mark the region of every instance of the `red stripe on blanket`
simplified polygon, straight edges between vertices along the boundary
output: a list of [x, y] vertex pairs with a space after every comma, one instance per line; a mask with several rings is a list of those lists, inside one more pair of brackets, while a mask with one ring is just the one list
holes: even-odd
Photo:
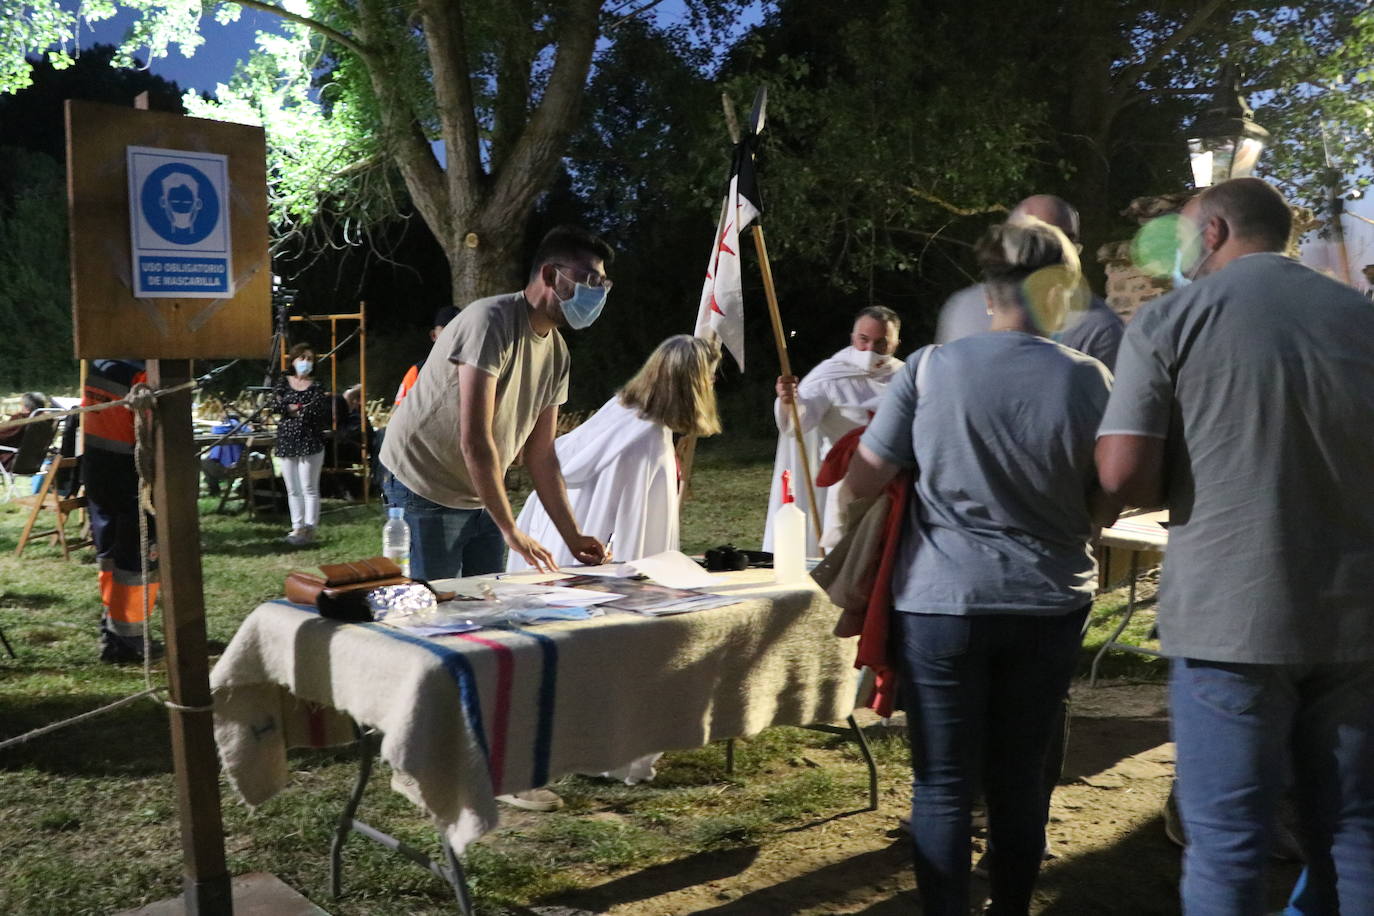
[[462, 639], [491, 649], [495, 654], [497, 665], [497, 685], [492, 730], [490, 737], [489, 768], [493, 786], [493, 794], [500, 795], [503, 791], [504, 762], [509, 724], [514, 662], [513, 654], [510, 648], [498, 642], [469, 633], [455, 634]]

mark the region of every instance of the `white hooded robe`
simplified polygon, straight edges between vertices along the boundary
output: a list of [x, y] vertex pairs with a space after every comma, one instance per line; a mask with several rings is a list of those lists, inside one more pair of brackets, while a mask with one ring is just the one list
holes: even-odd
[[[905, 363], [894, 357], [869, 357], [870, 351], [859, 351], [851, 346], [841, 350], [819, 364], [800, 381], [797, 392], [797, 406], [813, 480], [820, 468], [820, 463], [837, 440], [853, 429], [867, 424], [889, 382]], [[775, 401], [775, 419], [780, 432], [776, 453], [763, 545], [765, 551], [773, 550], [773, 516], [781, 504], [781, 471], [791, 470], [797, 507], [808, 515], [806, 554], [809, 558], [819, 556], [817, 536], [810, 516], [809, 497], [795, 437], [792, 432], [790, 411], [780, 401]], [[825, 533], [836, 531], [839, 525], [839, 506], [827, 499], [830, 488], [814, 487]], [[881, 360], [869, 366], [869, 359]]]
[[[573, 514], [583, 532], [609, 544], [617, 561], [629, 561], [679, 548], [679, 508], [678, 471], [669, 428], [645, 419], [613, 397], [589, 419], [554, 442]], [[558, 565], [578, 565], [536, 494], [531, 493], [517, 520], [517, 527], [549, 549]], [[510, 553], [506, 571], [519, 571], [531, 568], [518, 554]]]

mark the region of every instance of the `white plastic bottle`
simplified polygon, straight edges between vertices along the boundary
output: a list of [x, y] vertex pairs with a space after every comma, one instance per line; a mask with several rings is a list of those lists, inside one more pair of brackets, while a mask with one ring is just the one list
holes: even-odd
[[807, 575], [805, 563], [806, 525], [806, 515], [796, 506], [791, 484], [791, 471], [782, 471], [782, 504], [775, 512], [773, 520], [773, 537], [775, 582], [779, 584], [792, 584], [804, 580]]
[[404, 517], [403, 509], [398, 507], [388, 508], [388, 519], [384, 525], [382, 533], [382, 555], [392, 560], [401, 568], [403, 575], [409, 576], [410, 554], [410, 532]]

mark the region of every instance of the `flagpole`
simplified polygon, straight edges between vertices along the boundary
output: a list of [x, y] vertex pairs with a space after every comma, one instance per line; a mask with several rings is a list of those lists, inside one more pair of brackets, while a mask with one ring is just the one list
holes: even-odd
[[[756, 220], [752, 229], [782, 375], [793, 376], [791, 368], [769, 259], [761, 225]], [[806, 485], [811, 520], [818, 542], [818, 551], [824, 556], [824, 548], [819, 545], [823, 532], [815, 490], [814, 479], [800, 421], [800, 415], [795, 396], [788, 401], [792, 430], [796, 441]]]

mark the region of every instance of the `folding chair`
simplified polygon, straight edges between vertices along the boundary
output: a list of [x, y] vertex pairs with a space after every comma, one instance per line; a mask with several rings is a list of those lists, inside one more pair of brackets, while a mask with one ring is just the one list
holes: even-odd
[[[254, 436], [248, 435], [237, 462], [229, 469], [224, 489], [215, 512], [222, 513], [227, 502], [234, 497], [237, 488], [237, 497], [244, 500], [250, 519], [256, 519], [257, 497], [267, 494], [268, 506], [274, 506], [277, 494], [276, 476], [270, 454], [272, 437], [265, 437], [266, 444], [257, 445], [259, 457], [254, 458]], [[265, 480], [269, 483], [266, 490], [257, 489], [256, 482], [260, 480]]]
[[31, 476], [39, 472], [53, 442], [56, 420], [34, 423], [23, 427], [23, 434], [18, 446], [0, 446], [0, 452], [12, 454], [13, 458], [8, 468], [0, 464], [0, 478], [3, 482], [5, 493], [11, 496], [16, 485], [15, 478], [19, 476]]
[[[80, 459], [64, 452], [75, 448], [75, 436], [64, 434], [62, 439], [63, 445], [57, 450], [51, 449], [53, 428], [44, 423], [37, 423], [34, 427], [48, 427], [48, 446], [45, 451], [53, 457], [45, 470], [38, 494], [19, 498], [15, 502], [32, 507], [17, 544], [15, 555], [20, 557], [31, 539], [49, 537], [50, 542], [60, 547], [64, 559], [69, 559], [72, 551], [94, 544], [85, 527], [84, 515], [87, 503], [79, 478]], [[84, 524], [75, 539], [68, 539], [67, 530], [71, 517], [80, 512]], [[46, 510], [54, 513], [53, 527], [35, 532], [34, 528], [41, 513]]]

